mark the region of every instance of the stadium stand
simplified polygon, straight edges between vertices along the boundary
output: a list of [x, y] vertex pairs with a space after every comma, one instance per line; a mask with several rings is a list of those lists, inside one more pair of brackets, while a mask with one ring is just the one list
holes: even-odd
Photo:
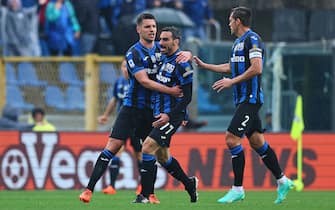
[[62, 83], [69, 85], [83, 86], [84, 84], [84, 82], [78, 78], [77, 71], [73, 63], [61, 63], [59, 66], [59, 81]]
[[113, 64], [109, 63], [101, 63], [100, 66], [100, 81], [102, 84], [106, 84], [110, 85], [114, 84], [118, 76], [117, 76], [115, 68]]
[[84, 111], [85, 109], [85, 97], [83, 92], [80, 87], [76, 86], [69, 86], [66, 90], [65, 94], [66, 94], [67, 107], [69, 110], [73, 110]]
[[47, 86], [44, 93], [45, 100], [45, 104], [50, 107], [60, 111], [69, 111], [69, 110], [66, 103], [64, 95], [62, 91], [58, 86], [50, 85], [51, 86]]
[[6, 98], [7, 104], [14, 108], [25, 111], [29, 111], [34, 108], [34, 105], [26, 102], [21, 91], [18, 86], [8, 85], [7, 84], [6, 94]]
[[6, 84], [9, 85], [18, 85], [18, 79], [17, 81], [16, 71], [12, 64], [8, 63], [6, 63], [6, 68], [5, 66], [6, 72]]
[[273, 30], [272, 37], [273, 41], [305, 41], [307, 40], [306, 33], [306, 12], [305, 10], [293, 9], [283, 9], [279, 10], [276, 10], [273, 15], [274, 15], [273, 22], [274, 20], [273, 26]]
[[[309, 31], [309, 39], [312, 40], [333, 39], [335, 38], [335, 26], [334, 28], [335, 22], [335, 10], [315, 10], [317, 11], [312, 11], [310, 18]], [[322, 20], [322, 23], [320, 23], [320, 20]]]
[[32, 63], [27, 62], [23, 62], [18, 64], [18, 77], [19, 85], [22, 86], [29, 86], [44, 87], [47, 85], [47, 81], [40, 80], [37, 75], [36, 70]]

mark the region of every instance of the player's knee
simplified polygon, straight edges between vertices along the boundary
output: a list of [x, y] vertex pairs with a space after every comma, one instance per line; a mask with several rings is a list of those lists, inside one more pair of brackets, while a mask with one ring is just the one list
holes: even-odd
[[107, 143], [106, 148], [107, 149], [113, 153], [115, 154], [119, 152], [122, 147], [124, 142], [122, 140], [118, 140], [116, 139], [110, 138]]
[[250, 136], [248, 140], [249, 140], [249, 143], [252, 148], [256, 150], [260, 148], [265, 144], [265, 140], [263, 135], [259, 133], [256, 132], [254, 133]]
[[159, 156], [158, 158], [157, 156], [157, 160], [161, 165], [165, 165], [167, 163], [168, 159], [168, 157]]
[[143, 141], [142, 148], [142, 153], [151, 154], [155, 154], [155, 152], [157, 149], [157, 147], [155, 141], [149, 137], [148, 136], [144, 142]]
[[226, 144], [228, 148], [233, 148], [240, 144], [240, 138], [236, 137], [236, 136], [229, 132], [227, 132], [226, 135]]

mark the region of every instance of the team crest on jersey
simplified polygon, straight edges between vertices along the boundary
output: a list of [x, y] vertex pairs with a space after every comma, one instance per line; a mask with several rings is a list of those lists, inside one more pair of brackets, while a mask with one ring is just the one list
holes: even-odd
[[164, 71], [169, 72], [167, 73], [172, 73], [175, 68], [175, 67], [176, 66], [169, 63], [165, 63], [167, 64], [163, 64], [162, 69]]
[[152, 63], [156, 63], [156, 59], [155, 55], [151, 55], [151, 59]]
[[161, 53], [155, 53], [156, 60], [159, 62], [160, 60], [161, 62]]
[[242, 51], [244, 48], [244, 42], [242, 42], [238, 44], [234, 47], [234, 51]]

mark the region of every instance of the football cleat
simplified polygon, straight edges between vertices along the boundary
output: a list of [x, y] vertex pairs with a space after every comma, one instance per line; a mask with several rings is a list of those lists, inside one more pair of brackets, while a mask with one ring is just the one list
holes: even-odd
[[132, 202], [135, 203], [141, 203], [145, 204], [149, 203], [149, 200], [141, 194], [139, 194], [135, 197], [137, 198]]
[[155, 194], [150, 194], [149, 197], [149, 202], [152, 204], [160, 204], [160, 202], [158, 198], [157, 198]]
[[244, 200], [245, 196], [245, 195], [244, 191], [235, 191], [237, 190], [230, 189], [226, 195], [219, 199], [218, 200], [219, 203], [231, 203]]
[[193, 202], [197, 202], [198, 198], [198, 194], [197, 190], [198, 186], [198, 181], [197, 177], [193, 176], [188, 178], [190, 179], [190, 181], [189, 185], [185, 187], [185, 188], [188, 193], [190, 197], [190, 202], [195, 203]]
[[105, 188], [101, 191], [105, 194], [108, 194], [113, 195], [111, 194], [116, 194], [116, 190], [113, 186], [109, 186]]
[[85, 203], [89, 203], [91, 199], [92, 195], [92, 191], [88, 189], [85, 189], [80, 195], [79, 197], [80, 201], [84, 202]]
[[294, 186], [293, 182], [289, 179], [285, 179], [287, 180], [282, 184], [279, 184], [277, 190], [277, 198], [274, 203], [276, 204], [280, 204], [281, 203], [286, 199], [286, 195], [288, 194], [289, 190], [293, 188]]

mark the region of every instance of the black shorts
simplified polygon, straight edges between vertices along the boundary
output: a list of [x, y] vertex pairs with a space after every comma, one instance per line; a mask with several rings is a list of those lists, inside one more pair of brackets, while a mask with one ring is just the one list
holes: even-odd
[[109, 137], [125, 141], [129, 138], [131, 138], [131, 143], [135, 151], [141, 151], [141, 141], [144, 141], [149, 134], [152, 129], [152, 123], [154, 119], [153, 114], [151, 109], [140, 109], [132, 107], [123, 106], [119, 112]]
[[185, 115], [186, 114], [182, 113], [175, 116], [171, 117], [169, 122], [159, 128], [153, 128], [149, 135], [152, 139], [153, 139], [162, 147], [169, 147], [172, 135], [175, 133], [181, 124], [185, 117]]
[[134, 151], [137, 152], [141, 152], [142, 146], [142, 141], [144, 141], [144, 138], [143, 140], [140, 138], [134, 135], [136, 134], [134, 132], [133, 135], [130, 136], [130, 143], [133, 148]]
[[242, 138], [245, 134], [248, 138], [256, 131], [263, 133], [262, 125], [261, 124], [261, 120], [258, 113], [261, 106], [260, 104], [259, 104], [242, 103], [238, 105], [233, 117], [227, 130], [237, 136]]

